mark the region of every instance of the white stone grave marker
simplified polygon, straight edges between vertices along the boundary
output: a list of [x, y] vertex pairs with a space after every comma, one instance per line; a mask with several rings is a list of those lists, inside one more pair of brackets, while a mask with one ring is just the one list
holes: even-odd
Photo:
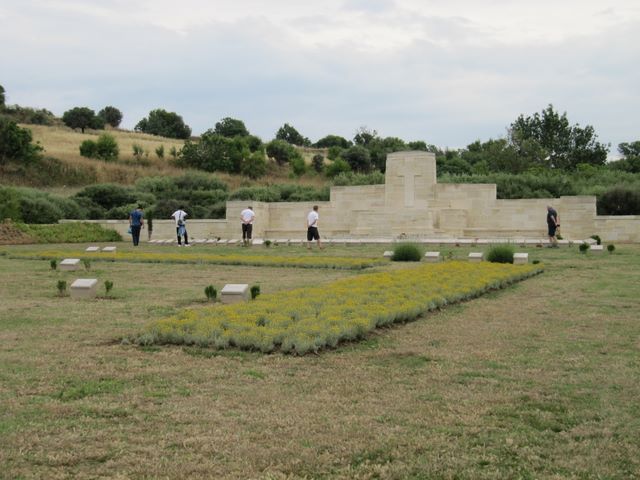
[[72, 298], [94, 298], [97, 293], [97, 289], [98, 279], [77, 279], [70, 285], [70, 294]]
[[442, 258], [439, 251], [431, 251], [425, 253], [425, 258], [426, 262], [431, 263], [436, 263], [441, 262]]
[[481, 252], [470, 252], [468, 256], [468, 261], [473, 263], [477, 263], [482, 262], [483, 258], [483, 253]]
[[245, 302], [249, 300], [249, 288], [248, 284], [226, 284], [221, 291], [221, 302], [224, 304], [228, 304]]
[[117, 249], [117, 247], [113, 246], [107, 246], [102, 248], [102, 252], [111, 253], [115, 253]]
[[96, 246], [88, 246], [85, 251], [90, 252], [96, 252], [100, 251], [100, 247]]
[[74, 271], [79, 269], [80, 265], [80, 259], [77, 259], [72, 258], [68, 259], [64, 259], [59, 263], [60, 270], [69, 271]]
[[513, 264], [517, 265], [520, 264], [528, 264], [528, 253], [515, 253], [513, 259]]
[[591, 245], [590, 248], [590, 252], [596, 254], [602, 254], [604, 251], [604, 246], [602, 245]]

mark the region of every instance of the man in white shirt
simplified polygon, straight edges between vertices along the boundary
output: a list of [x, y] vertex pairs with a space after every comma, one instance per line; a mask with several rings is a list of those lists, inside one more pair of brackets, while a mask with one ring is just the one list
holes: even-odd
[[312, 211], [308, 213], [307, 222], [307, 233], [308, 249], [311, 249], [312, 241], [316, 239], [319, 249], [323, 249], [321, 242], [319, 233], [318, 228], [319, 215], [318, 214], [318, 205], [314, 205]]
[[184, 237], [184, 246], [190, 246], [188, 240], [188, 236], [186, 228], [186, 217], [188, 214], [184, 211], [181, 205], [174, 213], [170, 216], [175, 219], [176, 225], [176, 235], [177, 233], [178, 246], [182, 246], [181, 237]]
[[242, 223], [242, 237], [243, 243], [246, 247], [251, 244], [252, 234], [252, 230], [253, 222], [255, 218], [255, 214], [253, 210], [252, 211], [252, 206], [248, 206], [247, 208], [242, 211], [240, 216]]

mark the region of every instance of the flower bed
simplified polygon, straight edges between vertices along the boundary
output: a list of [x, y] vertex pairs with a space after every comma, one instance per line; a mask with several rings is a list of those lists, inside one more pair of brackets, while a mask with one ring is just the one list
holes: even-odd
[[262, 296], [249, 303], [186, 310], [178, 315], [153, 322], [134, 342], [141, 344], [185, 344], [222, 349], [232, 347], [270, 352], [277, 350], [284, 352], [301, 354], [327, 347], [335, 347], [339, 342], [360, 339], [377, 327], [415, 319], [422, 314], [450, 303], [472, 298], [542, 272], [540, 265], [515, 265], [487, 263], [473, 264], [455, 261], [436, 265], [425, 265], [415, 268], [391, 272], [366, 274], [317, 287], [303, 288]]
[[47, 251], [40, 252], [12, 252], [8, 255], [13, 258], [51, 259], [64, 258], [71, 255], [75, 258], [109, 261], [119, 261], [161, 263], [202, 263], [228, 265], [266, 266], [279, 267], [320, 268], [358, 270], [388, 263], [380, 259], [349, 257], [315, 256], [268, 256], [233, 254], [182, 253], [153, 253], [123, 252], [111, 253]]

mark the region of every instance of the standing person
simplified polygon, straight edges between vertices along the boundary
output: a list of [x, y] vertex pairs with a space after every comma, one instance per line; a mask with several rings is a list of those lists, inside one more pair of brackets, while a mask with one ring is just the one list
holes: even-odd
[[548, 205], [547, 208], [547, 214], [548, 234], [550, 242], [550, 247], [558, 247], [558, 242], [556, 236], [556, 229], [560, 226], [558, 214], [556, 210], [552, 206]]
[[136, 209], [129, 213], [129, 222], [134, 246], [138, 246], [139, 242], [140, 234], [141, 230], [144, 226], [144, 218], [143, 209], [141, 205], [138, 205]]
[[242, 236], [243, 243], [246, 247], [251, 244], [252, 236], [252, 230], [253, 222], [255, 218], [255, 214], [253, 210], [252, 211], [252, 206], [248, 206], [247, 208], [242, 211], [240, 216], [242, 223]]
[[188, 214], [183, 210], [183, 206], [181, 206], [170, 216], [175, 219], [176, 225], [176, 235], [177, 233], [178, 246], [182, 246], [181, 239], [182, 235], [184, 238], [184, 246], [190, 246], [188, 240], [188, 236], [186, 228], [186, 217]]
[[320, 238], [318, 227], [319, 216], [318, 211], [318, 205], [314, 205], [312, 211], [309, 212], [307, 219], [307, 233], [308, 249], [311, 250], [312, 241], [316, 239], [319, 249], [323, 249]]

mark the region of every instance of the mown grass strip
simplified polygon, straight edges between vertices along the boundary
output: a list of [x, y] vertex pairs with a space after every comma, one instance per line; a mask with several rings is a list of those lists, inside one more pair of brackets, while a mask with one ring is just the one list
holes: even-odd
[[257, 266], [307, 268], [317, 268], [359, 270], [385, 264], [385, 260], [369, 258], [321, 256], [268, 256], [229, 254], [224, 255], [203, 253], [159, 253], [147, 252], [143, 253], [133, 252], [101, 253], [74, 252], [52, 251], [28, 252], [5, 252], [11, 258], [34, 259], [52, 259], [67, 258], [71, 255], [75, 258], [88, 259], [95, 261], [119, 261], [149, 263], [166, 263], [187, 264], [202, 263], [224, 265]]
[[288, 353], [302, 354], [328, 347], [335, 347], [339, 342], [360, 339], [377, 327], [413, 320], [424, 313], [451, 303], [472, 298], [542, 272], [540, 265], [521, 265], [484, 263], [474, 264], [456, 261], [390, 272], [366, 274], [318, 287], [303, 288], [261, 296], [249, 303], [186, 310], [175, 316], [155, 321], [133, 341], [139, 344], [183, 344], [222, 349], [232, 347], [269, 352], [277, 350]]

